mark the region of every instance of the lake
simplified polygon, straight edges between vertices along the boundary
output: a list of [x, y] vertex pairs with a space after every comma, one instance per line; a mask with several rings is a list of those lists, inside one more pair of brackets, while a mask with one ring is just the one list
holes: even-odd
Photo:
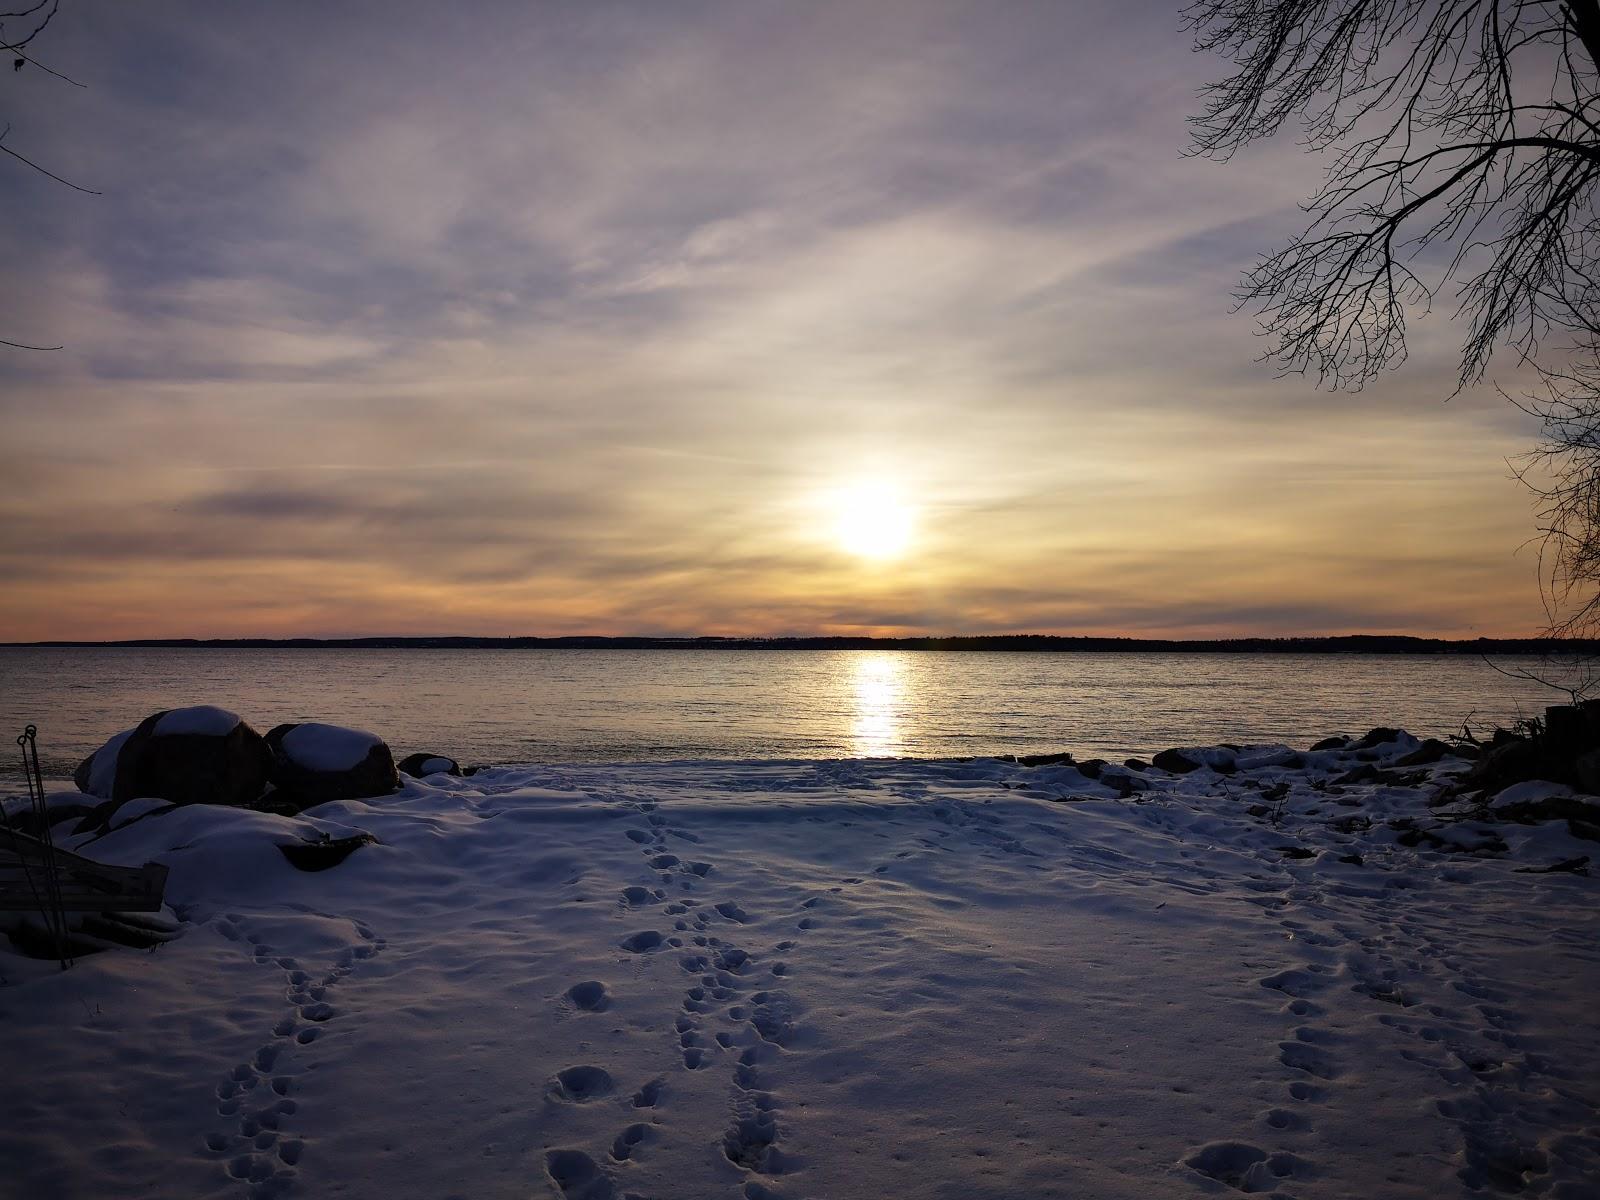
[[[0, 727], [7, 748], [26, 722], [36, 723], [46, 773], [59, 778], [112, 734], [161, 709], [208, 702], [235, 710], [261, 732], [282, 721], [317, 720], [365, 728], [387, 739], [397, 757], [421, 749], [480, 764], [710, 758], [936, 757], [1056, 751], [1118, 759], [1174, 745], [1269, 741], [1303, 745], [1332, 733], [1359, 733], [1380, 723], [1436, 735], [1512, 721], [1563, 699], [1562, 693], [1501, 671], [1539, 669], [1539, 660], [1474, 656], [705, 650], [359, 650], [0, 648]], [[6, 775], [16, 775], [15, 754], [0, 755]]]

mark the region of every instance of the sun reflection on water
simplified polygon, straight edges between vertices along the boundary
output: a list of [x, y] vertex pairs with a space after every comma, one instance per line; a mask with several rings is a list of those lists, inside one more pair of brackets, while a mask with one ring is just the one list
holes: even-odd
[[852, 663], [853, 708], [851, 732], [852, 738], [852, 755], [858, 757], [885, 757], [903, 754], [905, 750], [904, 734], [906, 670], [902, 655], [890, 652], [857, 652]]

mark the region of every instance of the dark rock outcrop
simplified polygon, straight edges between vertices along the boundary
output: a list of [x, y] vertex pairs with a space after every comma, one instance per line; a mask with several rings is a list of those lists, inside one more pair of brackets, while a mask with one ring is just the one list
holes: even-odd
[[390, 749], [381, 739], [364, 731], [310, 722], [282, 724], [270, 730], [265, 739], [271, 754], [270, 778], [276, 790], [269, 799], [276, 809], [288, 804], [298, 810], [330, 801], [371, 797], [392, 793], [400, 784]]

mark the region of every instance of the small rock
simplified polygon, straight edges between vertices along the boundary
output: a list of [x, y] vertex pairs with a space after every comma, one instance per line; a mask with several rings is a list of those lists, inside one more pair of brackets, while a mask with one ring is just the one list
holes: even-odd
[[1393, 765], [1397, 767], [1428, 765], [1438, 762], [1444, 758], [1455, 754], [1454, 749], [1447, 743], [1431, 737], [1424, 740], [1416, 750], [1396, 760]]
[[367, 832], [340, 838], [326, 838], [322, 840], [279, 844], [279, 848], [289, 863], [301, 871], [312, 872], [323, 871], [340, 864], [356, 850], [363, 846], [376, 843], [377, 839]]
[[1404, 731], [1397, 729], [1385, 727], [1375, 727], [1348, 748], [1355, 749], [1366, 749], [1394, 742], [1404, 736]]
[[1176, 774], [1187, 774], [1200, 768], [1201, 764], [1192, 760], [1176, 749], [1167, 749], [1160, 752], [1153, 757], [1152, 764], [1156, 768]]
[[397, 770], [401, 773], [416, 778], [422, 778], [434, 774], [445, 774], [459, 778], [463, 773], [458, 763], [453, 759], [447, 756], [422, 753], [415, 753], [408, 756], [397, 764]]
[[1060, 764], [1072, 764], [1074, 760], [1070, 751], [1044, 754], [1016, 756], [1013, 760], [1019, 765], [1031, 767]]
[[1572, 873], [1588, 876], [1589, 855], [1563, 860], [1544, 867], [1526, 867], [1516, 868], [1514, 873]]
[[1098, 780], [1102, 785], [1118, 792], [1119, 798], [1128, 799], [1136, 791], [1146, 790], [1149, 786], [1143, 780], [1139, 780], [1128, 774], [1111, 770], [1103, 770]]

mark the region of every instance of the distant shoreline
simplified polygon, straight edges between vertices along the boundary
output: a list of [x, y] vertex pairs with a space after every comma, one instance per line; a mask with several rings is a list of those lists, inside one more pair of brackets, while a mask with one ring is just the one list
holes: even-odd
[[944, 652], [1095, 653], [1464, 654], [1493, 655], [1588, 655], [1600, 653], [1600, 641], [1486, 638], [1454, 640], [1391, 635], [1216, 639], [1150, 639], [1037, 635], [986, 635], [976, 636], [884, 638], [863, 637], [687, 638], [611, 636], [519, 637], [444, 637], [129, 639], [106, 641], [56, 640], [29, 642], [0, 642], [2, 648], [287, 649], [390, 650], [433, 649], [534, 650], [584, 649], [649, 650], [887, 650]]

